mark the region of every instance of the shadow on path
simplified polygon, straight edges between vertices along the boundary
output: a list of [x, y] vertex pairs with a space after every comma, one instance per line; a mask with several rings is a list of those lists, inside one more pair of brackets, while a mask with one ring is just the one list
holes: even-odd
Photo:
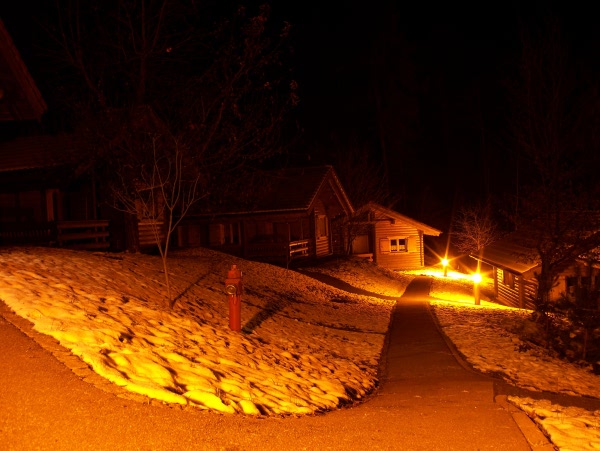
[[297, 272], [334, 287], [350, 293], [361, 295], [374, 297], [387, 300], [397, 300], [399, 296], [389, 296], [371, 292], [366, 290], [355, 287], [339, 279], [332, 276], [316, 272], [313, 272], [299, 269]]

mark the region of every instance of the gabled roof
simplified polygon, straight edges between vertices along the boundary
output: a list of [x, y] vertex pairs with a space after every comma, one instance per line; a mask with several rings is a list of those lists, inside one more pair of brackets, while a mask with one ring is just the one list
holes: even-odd
[[369, 202], [358, 210], [361, 211], [372, 211], [380, 218], [386, 218], [395, 221], [399, 221], [410, 225], [423, 232], [423, 234], [433, 236], [438, 236], [443, 232], [439, 230], [395, 211], [384, 207], [379, 204], [373, 202]]
[[263, 181], [261, 191], [257, 192], [250, 207], [233, 207], [217, 213], [226, 215], [307, 212], [312, 209], [318, 197], [324, 195], [333, 202], [339, 204], [340, 208], [348, 214], [353, 213], [353, 208], [332, 166], [317, 166], [319, 167], [289, 168], [269, 172]]
[[556, 236], [550, 228], [521, 226], [519, 230], [511, 233], [505, 237], [485, 247], [481, 258], [473, 252], [471, 257], [500, 268], [520, 275], [541, 265], [538, 250], [538, 246], [553, 248], [554, 257], [553, 264], [563, 269], [572, 264], [578, 259], [590, 253], [590, 247], [595, 252], [599, 252], [598, 242], [599, 236], [599, 217], [596, 212], [582, 211], [576, 211], [561, 216], [561, 232]]
[[352, 211], [351, 205], [332, 166], [322, 166], [318, 167], [298, 168], [288, 168], [281, 171], [272, 172], [269, 182], [269, 189], [256, 205], [256, 211], [307, 210], [311, 208], [319, 192], [328, 184], [340, 195], [341, 201]]
[[471, 254], [471, 257], [478, 259], [486, 263], [504, 270], [517, 274], [523, 274], [540, 265], [540, 263], [532, 249], [515, 243], [515, 237], [510, 235], [489, 245], [484, 248], [481, 255]]
[[46, 104], [42, 96], [21, 57], [1, 19], [0, 22], [0, 121], [11, 121], [40, 120], [47, 108]]

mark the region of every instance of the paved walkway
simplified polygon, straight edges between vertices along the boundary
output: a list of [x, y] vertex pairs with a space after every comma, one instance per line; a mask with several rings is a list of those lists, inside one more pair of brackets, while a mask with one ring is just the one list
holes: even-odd
[[451, 343], [447, 342], [434, 320], [428, 302], [431, 280], [426, 277], [417, 277], [407, 288], [395, 308], [392, 319], [381, 390], [368, 407], [381, 406], [393, 411], [412, 434], [427, 443], [431, 449], [442, 449], [444, 444], [450, 442], [458, 449], [540, 449], [548, 444], [545, 437], [526, 416], [507, 404], [504, 397], [495, 397], [495, 380], [470, 370], [455, 352]]
[[505, 450], [552, 449], [541, 434], [523, 414], [510, 412], [494, 395], [493, 380], [477, 374], [463, 367], [451, 352], [428, 309], [429, 279], [417, 277], [400, 299], [394, 312], [388, 341], [381, 389], [364, 404], [312, 417], [260, 419], [216, 414], [197, 410], [165, 407], [154, 402], [145, 404], [131, 399], [86, 368], [53, 340], [32, 330], [28, 322], [10, 312], [4, 304], [0, 304], [0, 448], [11, 450], [117, 450], [254, 450], [275, 449], [298, 450]]

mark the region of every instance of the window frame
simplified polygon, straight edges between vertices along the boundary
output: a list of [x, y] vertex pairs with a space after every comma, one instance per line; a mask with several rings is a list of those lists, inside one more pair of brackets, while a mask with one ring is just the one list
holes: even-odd
[[[399, 235], [398, 236], [384, 237], [380, 239], [379, 245], [379, 249], [381, 253], [392, 254], [402, 254], [410, 252], [409, 245], [410, 241], [409, 236]], [[393, 248], [392, 242], [394, 241], [397, 242]], [[403, 244], [400, 243], [402, 240]]]
[[515, 285], [515, 275], [509, 271], [503, 270], [502, 283], [512, 289], [514, 289]]
[[[389, 237], [390, 243], [390, 253], [404, 253], [408, 252], [408, 238], [406, 237], [400, 238], [402, 237], [391, 237], [390, 239]], [[398, 242], [394, 246], [393, 242]]]

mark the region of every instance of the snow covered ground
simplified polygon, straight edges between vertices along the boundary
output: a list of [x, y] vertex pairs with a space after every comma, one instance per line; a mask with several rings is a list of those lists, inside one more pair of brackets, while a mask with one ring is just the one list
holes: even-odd
[[[165, 309], [165, 286], [159, 258], [143, 255], [78, 252], [56, 249], [29, 248], [0, 251], [0, 299], [34, 324], [36, 330], [52, 336], [102, 376], [132, 392], [167, 402], [223, 412], [255, 415], [308, 414], [336, 408], [341, 404], [358, 401], [377, 386], [377, 366], [394, 301], [343, 292], [296, 272], [265, 264], [255, 263], [204, 249], [175, 253], [170, 260], [171, 281], [178, 300], [172, 310]], [[600, 398], [600, 378], [584, 368], [553, 359], [542, 349], [523, 345], [518, 336], [527, 312], [503, 307], [485, 301], [474, 307], [471, 281], [462, 274], [451, 273], [444, 279], [438, 271], [426, 272], [432, 277], [431, 303], [443, 329], [467, 360], [480, 371], [497, 373], [520, 387]], [[526, 398], [508, 399], [532, 416], [560, 449], [600, 449], [600, 411], [590, 412]], [[388, 296], [400, 296], [413, 277], [426, 271], [398, 273], [384, 270], [362, 261], [339, 261], [313, 270], [333, 275], [358, 288]], [[242, 303], [243, 334], [230, 331], [224, 280], [232, 263], [243, 271], [245, 292]]]

